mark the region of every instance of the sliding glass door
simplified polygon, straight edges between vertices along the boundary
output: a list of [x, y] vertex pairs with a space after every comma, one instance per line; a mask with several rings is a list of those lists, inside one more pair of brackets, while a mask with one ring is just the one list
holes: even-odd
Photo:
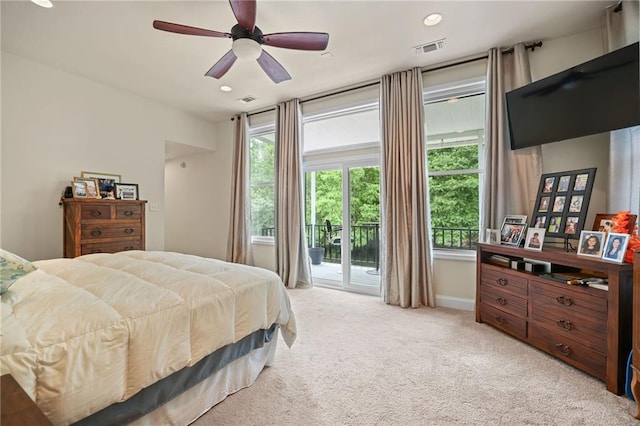
[[337, 163], [309, 167], [306, 176], [306, 211], [307, 237], [312, 265], [312, 275], [315, 284], [369, 294], [379, 295], [379, 165], [368, 163], [363, 164]]

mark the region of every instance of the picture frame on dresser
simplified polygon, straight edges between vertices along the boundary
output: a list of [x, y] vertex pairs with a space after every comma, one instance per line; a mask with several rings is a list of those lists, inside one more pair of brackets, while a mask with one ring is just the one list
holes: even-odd
[[138, 200], [139, 198], [138, 188], [138, 184], [126, 183], [115, 183], [114, 190], [115, 188], [115, 198], [123, 200]]
[[602, 256], [606, 234], [605, 232], [593, 231], [585, 231], [581, 231], [581, 232], [577, 254], [581, 256], [587, 256], [600, 258]]
[[98, 181], [97, 179], [91, 178], [74, 177], [74, 182], [84, 182], [86, 185], [86, 198], [102, 198], [100, 193]]
[[90, 178], [98, 180], [99, 190], [101, 198], [111, 199], [115, 199], [114, 192], [115, 183], [121, 183], [121, 175], [105, 173], [85, 171], [81, 171], [81, 178]]
[[87, 198], [87, 189], [86, 182], [81, 181], [79, 182], [72, 181], [71, 184], [72, 188], [73, 198]]
[[608, 232], [604, 245], [602, 257], [603, 259], [613, 261], [618, 263], [622, 263], [625, 255], [630, 238], [630, 234]]
[[[592, 230], [595, 231], [606, 232], [610, 232], [612, 224], [612, 219], [617, 215], [609, 213], [604, 214], [600, 213], [596, 214]], [[629, 215], [629, 222], [627, 228], [628, 234], [632, 234], [637, 220], [637, 215]]]
[[541, 251], [543, 246], [544, 238], [546, 230], [545, 228], [530, 228], [527, 230], [527, 234], [524, 247], [526, 249]]
[[500, 243], [506, 245], [519, 246], [524, 236], [527, 225], [527, 215], [506, 215], [503, 220], [500, 232]]
[[531, 219], [530, 227], [545, 228], [547, 237], [554, 237], [568, 239], [577, 239], [584, 227], [590, 198], [596, 174], [596, 168], [585, 169], [548, 173], [541, 176], [539, 187]]

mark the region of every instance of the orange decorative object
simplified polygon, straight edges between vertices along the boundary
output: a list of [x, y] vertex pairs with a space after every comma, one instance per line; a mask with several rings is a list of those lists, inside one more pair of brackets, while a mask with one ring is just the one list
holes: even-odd
[[[619, 211], [612, 219], [611, 232], [620, 233], [629, 233], [630, 211]], [[640, 237], [638, 234], [637, 224], [630, 238], [624, 258], [624, 262], [629, 263], [633, 263], [633, 253], [635, 248], [640, 249]]]

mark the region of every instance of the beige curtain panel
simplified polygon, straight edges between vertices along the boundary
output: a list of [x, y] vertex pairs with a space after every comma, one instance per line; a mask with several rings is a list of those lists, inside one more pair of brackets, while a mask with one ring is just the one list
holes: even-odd
[[485, 144], [483, 195], [481, 211], [481, 231], [487, 228], [499, 228], [506, 214], [515, 214], [531, 216], [542, 171], [541, 146], [511, 150], [507, 124], [505, 102], [505, 93], [532, 82], [527, 51], [523, 43], [515, 45], [513, 54], [503, 54], [500, 49], [494, 48], [489, 51], [486, 81], [487, 86], [486, 93], [487, 104], [486, 109]]
[[276, 258], [277, 272], [286, 286], [290, 288], [301, 287], [308, 287], [312, 286], [310, 261], [308, 255], [305, 233], [304, 214], [304, 177], [302, 163], [302, 117], [300, 104], [298, 98], [290, 101], [278, 104], [277, 109], [276, 150]]
[[383, 299], [386, 303], [403, 307], [435, 306], [431, 275], [430, 237], [428, 230], [428, 204], [426, 183], [423, 93], [421, 69], [416, 69], [382, 76], [380, 88], [380, 100], [382, 151], [381, 202], [382, 206], [381, 233], [381, 271]]
[[235, 119], [235, 131], [232, 178], [230, 217], [230, 223], [227, 247], [227, 261], [232, 262], [246, 264], [252, 263], [250, 245], [250, 214], [248, 198], [249, 197], [248, 154], [248, 121], [247, 114], [243, 113]]
[[[609, 170], [614, 172], [609, 175], [609, 189], [607, 203], [609, 212], [629, 211], [633, 214], [640, 214], [640, 125], [610, 132], [610, 143]], [[619, 4], [615, 4], [607, 8], [603, 17], [603, 37], [606, 53], [618, 49], [635, 42], [640, 38], [640, 31], [637, 18], [640, 14], [640, 7], [638, 1], [624, 1]]]

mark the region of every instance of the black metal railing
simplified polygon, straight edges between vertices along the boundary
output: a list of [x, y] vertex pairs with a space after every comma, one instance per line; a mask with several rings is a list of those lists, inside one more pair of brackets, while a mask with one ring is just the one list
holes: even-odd
[[[379, 266], [380, 229], [377, 223], [372, 224], [352, 225], [350, 238], [351, 256], [352, 264], [360, 266]], [[330, 230], [326, 224], [320, 225], [306, 225], [307, 247], [324, 247], [323, 261], [331, 263], [341, 263], [341, 249], [342, 229], [341, 225], [333, 225]], [[431, 229], [433, 246], [437, 249], [475, 250], [479, 239], [479, 229], [463, 228], [448, 228], [440, 227]], [[262, 228], [261, 236], [274, 236], [275, 228]], [[316, 244], [311, 244], [313, 236]]]

